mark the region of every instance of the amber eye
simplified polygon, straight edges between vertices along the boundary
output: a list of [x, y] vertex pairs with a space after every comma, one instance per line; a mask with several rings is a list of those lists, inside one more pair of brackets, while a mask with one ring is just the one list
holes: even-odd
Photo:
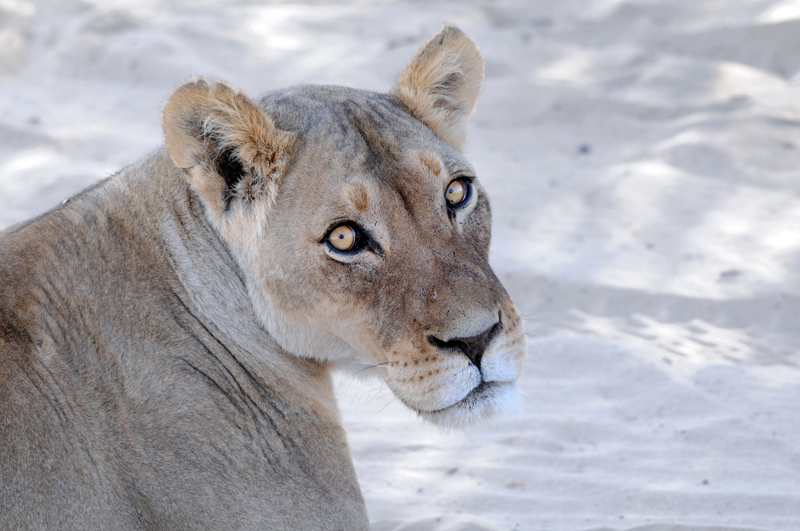
[[469, 182], [461, 179], [455, 179], [448, 184], [445, 194], [446, 200], [449, 206], [457, 207], [465, 203], [469, 196], [470, 188]]
[[327, 238], [328, 243], [337, 251], [346, 252], [353, 250], [355, 248], [358, 241], [359, 235], [355, 229], [349, 224], [343, 224], [334, 228], [329, 234]]

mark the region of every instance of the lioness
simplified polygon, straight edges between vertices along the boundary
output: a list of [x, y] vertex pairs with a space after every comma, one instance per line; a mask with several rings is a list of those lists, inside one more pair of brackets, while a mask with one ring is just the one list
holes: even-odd
[[0, 233], [0, 526], [7, 529], [323, 529], [354, 530], [370, 528], [332, 389], [331, 369], [355, 360], [370, 362], [402, 402], [432, 422], [455, 427], [476, 422], [510, 405], [525, 354], [525, 341], [518, 313], [487, 262], [490, 237], [490, 205], [473, 169], [459, 152], [484, 73], [477, 47], [457, 28], [445, 27], [425, 44], [388, 95], [330, 86], [302, 86], [270, 93], [257, 103], [226, 85], [195, 80], [176, 89], [162, 113], [166, 147], [41, 216]]

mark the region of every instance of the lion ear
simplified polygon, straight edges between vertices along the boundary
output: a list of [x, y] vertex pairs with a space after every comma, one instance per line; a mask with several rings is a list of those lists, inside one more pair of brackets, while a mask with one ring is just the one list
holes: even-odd
[[164, 109], [162, 120], [167, 148], [174, 162], [186, 171], [191, 186], [217, 215], [227, 212], [235, 201], [246, 202], [265, 200], [268, 206], [274, 199], [277, 179], [284, 171], [288, 163], [293, 135], [277, 129], [271, 120], [261, 108], [244, 94], [223, 83], [209, 84], [201, 79], [186, 83], [175, 90]]
[[396, 85], [389, 93], [414, 116], [425, 124], [441, 139], [460, 151], [466, 138], [467, 118], [473, 111], [483, 77], [483, 60], [475, 44], [458, 28], [446, 25], [424, 45], [400, 76]]

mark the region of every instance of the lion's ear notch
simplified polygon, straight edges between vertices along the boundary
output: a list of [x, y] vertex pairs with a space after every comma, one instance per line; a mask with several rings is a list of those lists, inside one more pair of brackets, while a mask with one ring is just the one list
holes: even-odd
[[223, 83], [209, 84], [201, 78], [184, 84], [176, 89], [164, 108], [162, 120], [167, 148], [174, 162], [186, 172], [191, 186], [203, 199], [210, 208], [219, 211], [228, 211], [234, 199], [250, 200], [263, 199], [269, 204], [274, 200], [277, 179], [287, 168], [294, 135], [276, 128], [272, 121], [260, 107], [244, 94]]
[[414, 116], [428, 126], [440, 139], [461, 152], [465, 140], [468, 117], [473, 111], [483, 78], [484, 64], [480, 53], [472, 40], [456, 27], [447, 25], [425, 43], [400, 76], [396, 85], [389, 93]]

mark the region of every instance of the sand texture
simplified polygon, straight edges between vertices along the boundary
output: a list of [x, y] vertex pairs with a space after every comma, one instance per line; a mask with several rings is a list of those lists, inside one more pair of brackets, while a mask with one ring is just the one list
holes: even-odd
[[800, 530], [800, 71], [800, 1], [717, 0], [571, 0], [278, 2], [173, 0], [57, 1], [0, 0], [0, 228], [32, 217], [161, 145], [160, 109], [174, 87], [194, 75], [225, 80], [253, 95], [297, 83], [339, 84], [386, 91], [418, 47], [446, 21], [460, 26], [479, 46], [486, 61], [486, 75], [466, 150], [494, 204], [493, 264], [525, 318], [530, 344], [519, 412], [475, 433], [440, 433], [403, 408], [380, 382], [341, 376], [337, 382], [356, 467], [375, 531], [582, 530], [690, 531]]

